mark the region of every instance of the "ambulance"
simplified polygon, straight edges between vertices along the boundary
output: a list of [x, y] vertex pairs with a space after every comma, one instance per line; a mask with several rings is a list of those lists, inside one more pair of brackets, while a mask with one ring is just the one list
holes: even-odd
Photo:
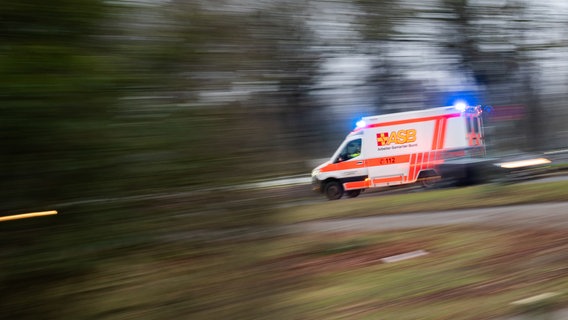
[[479, 106], [468, 106], [464, 104], [454, 106], [365, 117], [357, 123], [357, 127], [348, 135], [330, 159], [313, 170], [311, 175], [313, 189], [324, 194], [330, 200], [340, 199], [344, 194], [351, 199], [366, 189], [417, 184], [428, 186], [442, 178], [443, 165], [451, 160], [459, 164], [460, 172], [465, 172], [474, 164], [484, 161], [474, 159], [485, 158], [485, 147], [482, 120], [483, 107]]

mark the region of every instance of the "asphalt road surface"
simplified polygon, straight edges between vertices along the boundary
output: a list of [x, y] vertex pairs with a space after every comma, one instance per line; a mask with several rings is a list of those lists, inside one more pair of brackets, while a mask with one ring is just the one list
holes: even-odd
[[431, 212], [370, 217], [306, 222], [287, 227], [287, 231], [294, 233], [361, 231], [372, 231], [405, 229], [462, 224], [477, 224], [501, 227], [530, 227], [560, 229], [568, 229], [568, 201], [558, 203], [550, 203], [497, 207], [478, 209], [469, 209], [438, 212]]

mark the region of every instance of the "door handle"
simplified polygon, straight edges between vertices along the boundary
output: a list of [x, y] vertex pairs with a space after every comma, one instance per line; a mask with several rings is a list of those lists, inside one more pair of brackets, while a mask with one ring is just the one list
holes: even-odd
[[357, 161], [357, 165], [362, 165], [363, 163], [363, 161]]

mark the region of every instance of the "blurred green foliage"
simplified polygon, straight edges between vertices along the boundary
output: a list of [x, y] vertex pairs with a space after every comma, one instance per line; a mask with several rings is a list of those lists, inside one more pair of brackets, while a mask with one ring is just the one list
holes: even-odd
[[1, 5], [0, 16], [3, 43], [0, 47], [1, 90], [0, 95], [2, 135], [0, 141], [2, 152], [1, 184], [3, 209], [35, 208], [47, 200], [60, 199], [71, 192], [81, 196], [84, 183], [96, 180], [98, 173], [108, 160], [104, 153], [109, 143], [109, 136], [104, 128], [108, 127], [111, 117], [111, 106], [118, 93], [114, 88], [116, 77], [111, 66], [106, 63], [104, 48], [91, 39], [97, 36], [107, 10], [101, 1], [56, 1], [48, 4], [40, 1], [15, 2], [3, 1]]
[[[267, 66], [279, 38], [260, 36], [267, 48], [254, 48], [246, 44], [252, 36], [247, 29], [240, 26], [239, 16], [224, 18], [220, 14], [189, 3], [147, 4], [141, 2], [63, 1], [48, 4], [30, 2], [20, 3], [4, 1], [0, 15], [3, 43], [0, 49], [2, 132], [2, 171], [1, 176], [2, 208], [6, 210], [32, 210], [74, 199], [101, 198], [183, 187], [234, 183], [269, 173], [273, 175], [304, 170], [303, 163], [258, 164], [269, 156], [267, 150], [282, 150], [278, 132], [262, 133], [277, 122], [272, 113], [289, 114], [289, 123], [297, 115], [285, 109], [265, 112], [270, 118], [264, 121], [263, 116], [253, 117], [254, 107], [225, 102], [203, 105], [195, 102], [203, 81], [210, 81], [206, 88], [225, 91], [233, 79], [217, 78], [216, 72], [231, 72], [238, 68], [256, 69], [258, 65], [247, 63], [251, 52]], [[277, 21], [258, 17], [258, 27], [268, 22], [278, 29]], [[289, 58], [282, 66], [290, 65]]]

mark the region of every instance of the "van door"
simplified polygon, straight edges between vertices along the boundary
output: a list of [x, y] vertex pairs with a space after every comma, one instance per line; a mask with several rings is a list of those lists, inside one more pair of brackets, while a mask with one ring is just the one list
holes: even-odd
[[395, 156], [387, 156], [374, 159], [368, 161], [369, 170], [368, 170], [371, 186], [378, 187], [394, 185], [398, 185], [404, 183], [404, 177], [409, 171], [411, 155], [399, 155]]
[[365, 165], [364, 154], [362, 154], [362, 147], [363, 139], [359, 137], [357, 138], [346, 141], [334, 156], [332, 162], [329, 166], [330, 171], [336, 172], [336, 177], [343, 183], [357, 181], [362, 181], [366, 179], [368, 175], [366, 166]]
[[485, 157], [485, 147], [483, 130], [482, 117], [475, 115], [471, 116], [466, 118], [467, 130], [467, 135], [468, 143], [470, 147], [469, 154], [470, 156], [479, 157]]

